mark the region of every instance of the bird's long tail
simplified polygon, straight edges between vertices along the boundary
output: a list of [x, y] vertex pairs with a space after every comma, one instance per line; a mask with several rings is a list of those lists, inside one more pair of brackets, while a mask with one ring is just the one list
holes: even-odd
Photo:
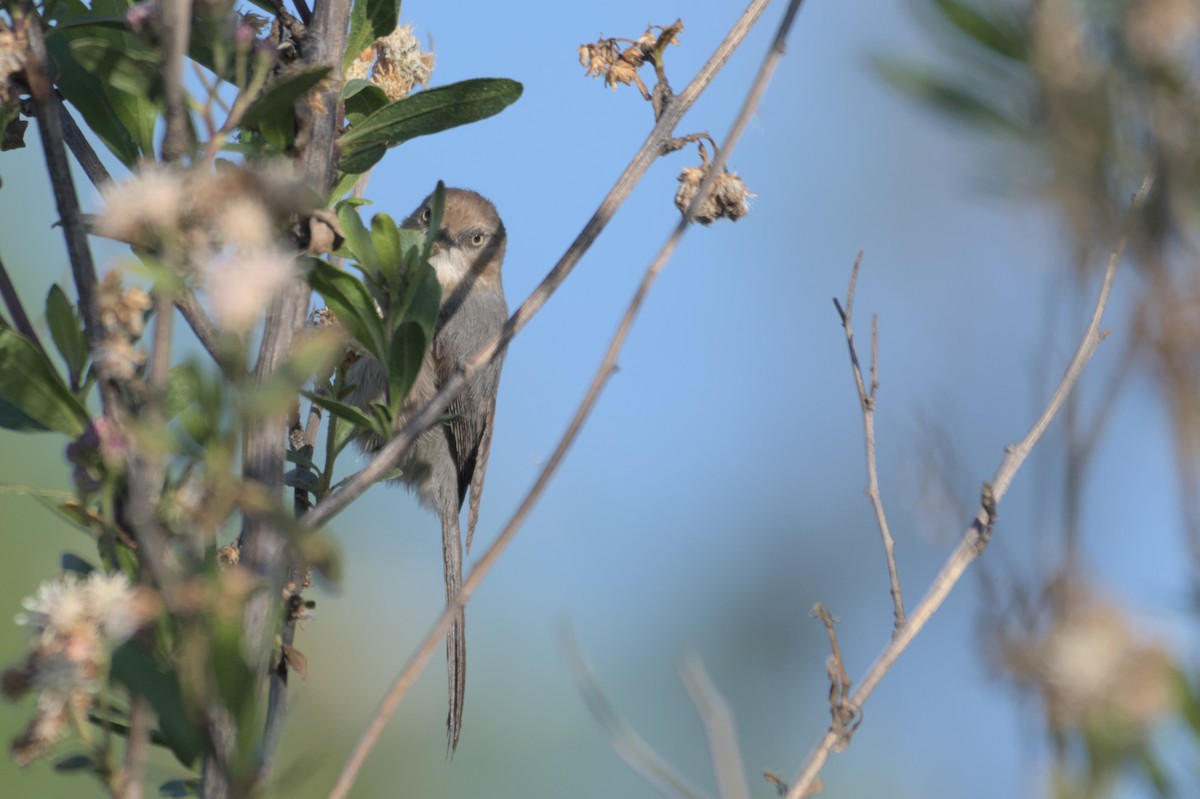
[[[460, 609], [447, 634], [447, 657], [449, 705], [447, 723], [448, 746], [451, 756], [456, 749], [460, 736], [465, 692], [466, 664], [465, 611]], [[456, 515], [443, 519], [442, 527], [446, 599], [448, 604], [456, 599], [462, 584], [462, 547], [458, 519]]]

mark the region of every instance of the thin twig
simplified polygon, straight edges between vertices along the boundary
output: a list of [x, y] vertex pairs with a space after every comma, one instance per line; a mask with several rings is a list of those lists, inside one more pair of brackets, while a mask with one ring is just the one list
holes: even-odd
[[25, 310], [18, 294], [2, 259], [0, 259], [0, 297], [2, 297], [17, 332], [27, 339], [46, 357], [46, 352], [39, 339]]
[[[378, 742], [390, 717], [437, 649], [452, 621], [465, 606], [523, 524], [566, 455], [616, 367], [617, 358], [645, 298], [657, 277], [673, 253], [697, 210], [706, 201], [712, 186], [758, 105], [783, 50], [783, 41], [803, 0], [792, 0], [771, 50], [764, 61], [727, 138], [708, 175], [701, 182], [689, 207], [655, 258], [648, 267], [616, 330], [608, 348], [581, 403], [562, 437], [529, 491], [511, 518], [468, 576], [457, 596], [450, 602], [396, 677], [344, 767], [328, 799], [344, 799], [353, 785], [367, 757]], [[734, 27], [739, 42], [745, 35], [745, 14]], [[471, 362], [487, 363], [486, 347]], [[755, 13], [757, 2], [746, 13]]]
[[95, 151], [65, 105], [60, 93], [56, 90], [52, 94], [52, 101], [55, 111], [59, 117], [63, 132], [64, 141], [90, 181], [98, 189], [112, 181], [111, 176]]
[[422, 432], [438, 421], [451, 402], [472, 382], [478, 373], [501, 354], [515, 335], [524, 328], [568, 276], [629, 195], [633, 188], [660, 154], [664, 143], [670, 139], [674, 128], [730, 57], [768, 4], [770, 0], [753, 0], [708, 61], [684, 91], [669, 104], [648, 137], [572, 244], [539, 285], [513, 314], [498, 337], [489, 342], [457, 370], [430, 402], [384, 445], [364, 468], [347, 479], [340, 490], [326, 498], [300, 520], [309, 527], [321, 527], [347, 507], [389, 471]]
[[133, 695], [131, 703], [124, 764], [121, 774], [121, 786], [120, 799], [142, 799], [144, 793], [143, 782], [150, 743], [152, 711], [150, 704], [143, 695]]
[[680, 680], [692, 701], [702, 721], [708, 741], [710, 755], [721, 799], [749, 799], [750, 792], [746, 777], [731, 710], [711, 679], [699, 658], [693, 653], [681, 659], [677, 669]]
[[184, 61], [187, 51], [191, 25], [191, 0], [158, 0], [157, 4], [163, 42], [163, 61], [162, 68], [165, 126], [165, 131], [161, 146], [161, 157], [165, 163], [177, 162], [187, 150], [187, 111], [182, 80]]
[[839, 741], [835, 751], [840, 751], [846, 746], [861, 720], [857, 710], [847, 702], [852, 684], [847, 672], [836, 633], [835, 625], [838, 621], [824, 605], [818, 602], [813, 607], [809, 615], [821, 620], [825, 627], [830, 641], [831, 654], [827, 662], [827, 673], [830, 682], [829, 701], [833, 728], [839, 731]]
[[109, 378], [104, 360], [100, 355], [105, 338], [96, 297], [97, 275], [63, 141], [64, 137], [61, 116], [53, 111], [51, 82], [46, 72], [48, 60], [40, 19], [31, 3], [24, 4], [23, 26], [26, 31], [29, 53], [25, 71], [31, 94], [38, 110], [38, 128], [75, 283], [84, 323], [85, 335], [92, 358], [103, 405], [106, 411], [114, 411], [121, 404], [115, 385]]
[[571, 629], [564, 627], [560, 636], [567, 663], [589, 710], [621, 759], [644, 780], [664, 795], [692, 799], [708, 799], [706, 794], [694, 786], [643, 739], [629, 723], [615, 710], [603, 692]]
[[889, 577], [894, 616], [894, 632], [902, 628], [906, 622], [900, 580], [895, 558], [894, 543], [884, 508], [878, 478], [875, 429], [874, 422], [878, 386], [878, 333], [877, 318], [872, 316], [872, 357], [870, 370], [871, 378], [869, 390], [865, 385], [853, 333], [852, 314], [857, 282], [863, 257], [861, 250], [853, 266], [848, 287], [845, 311], [835, 297], [834, 304], [840, 317], [847, 341], [852, 369], [859, 398], [863, 423], [868, 479], [867, 493], [875, 513], [884, 548]]
[[[941, 605], [971, 563], [986, 548], [996, 517], [996, 509], [1018, 471], [1041, 438], [1077, 382], [1083, 370], [1106, 334], [1099, 326], [1108, 303], [1115, 274], [1127, 241], [1135, 212], [1140, 209], [1153, 182], [1153, 175], [1148, 175], [1134, 196], [1114, 249], [1111, 254], [1089, 325], [1057, 388], [1040, 416], [1023, 439], [1017, 444], [1008, 446], [993, 480], [985, 486], [976, 516], [904, 627], [896, 632], [884, 650], [872, 665], [848, 704], [857, 714], [884, 676]], [[800, 799], [816, 777], [841, 737], [832, 724], [800, 771], [786, 799]]]
[[220, 343], [220, 332], [199, 303], [193, 291], [181, 287], [176, 293], [174, 298], [175, 306], [189, 326], [200, 343], [228, 377], [232, 374], [233, 366], [230, 362]]

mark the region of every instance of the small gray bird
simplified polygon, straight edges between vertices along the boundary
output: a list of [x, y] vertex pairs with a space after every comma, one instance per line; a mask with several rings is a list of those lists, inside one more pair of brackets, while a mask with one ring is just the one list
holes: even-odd
[[[403, 426], [454, 374], [458, 366], [498, 334], [509, 316], [501, 282], [501, 267], [506, 247], [506, 231], [492, 203], [476, 192], [460, 189], [445, 189], [442, 220], [430, 261], [441, 285], [442, 303], [435, 337], [400, 413], [398, 425]], [[462, 583], [461, 509], [469, 487], [470, 497], [466, 546], [469, 551], [477, 520], [491, 441], [502, 359], [498, 359], [479, 373], [473, 383], [448, 407], [448, 420], [425, 431], [397, 464], [402, 473], [397, 480], [416, 492], [422, 504], [439, 515], [442, 529], [446, 601], [456, 598]], [[452, 752], [457, 746], [461, 728], [466, 672], [465, 617], [461, 611], [446, 638], [449, 682], [448, 742]], [[348, 380], [356, 386], [347, 400], [363, 409], [384, 398], [388, 377], [376, 360], [366, 356], [353, 365]], [[432, 194], [400, 226], [427, 232], [432, 215]], [[365, 436], [359, 443], [366, 450], [378, 449], [383, 443], [376, 436]]]

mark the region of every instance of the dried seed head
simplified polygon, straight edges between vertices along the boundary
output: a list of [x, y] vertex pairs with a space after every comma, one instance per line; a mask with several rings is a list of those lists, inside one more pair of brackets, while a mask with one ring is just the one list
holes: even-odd
[[[735, 222], [749, 213], [748, 200], [755, 196], [748, 191], [743, 182], [736, 174], [727, 171], [716, 178], [706, 201], [696, 210], [694, 219], [702, 224], [707, 225], [720, 218], [727, 218]], [[675, 204], [681, 213], [686, 213], [700, 184], [709, 170], [707, 166], [700, 167], [685, 167], [678, 176], [679, 185], [675, 198]]]

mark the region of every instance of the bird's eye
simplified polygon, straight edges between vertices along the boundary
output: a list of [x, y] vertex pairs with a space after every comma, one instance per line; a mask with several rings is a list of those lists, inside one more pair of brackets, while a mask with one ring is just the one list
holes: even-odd
[[472, 235], [471, 240], [471, 244], [475, 247], [480, 247], [483, 243], [485, 239], [485, 235], [481, 232], [477, 232]]
[[431, 209], [428, 205], [421, 210], [420, 215], [420, 219], [421, 223], [428, 225], [430, 223], [432, 214]]

